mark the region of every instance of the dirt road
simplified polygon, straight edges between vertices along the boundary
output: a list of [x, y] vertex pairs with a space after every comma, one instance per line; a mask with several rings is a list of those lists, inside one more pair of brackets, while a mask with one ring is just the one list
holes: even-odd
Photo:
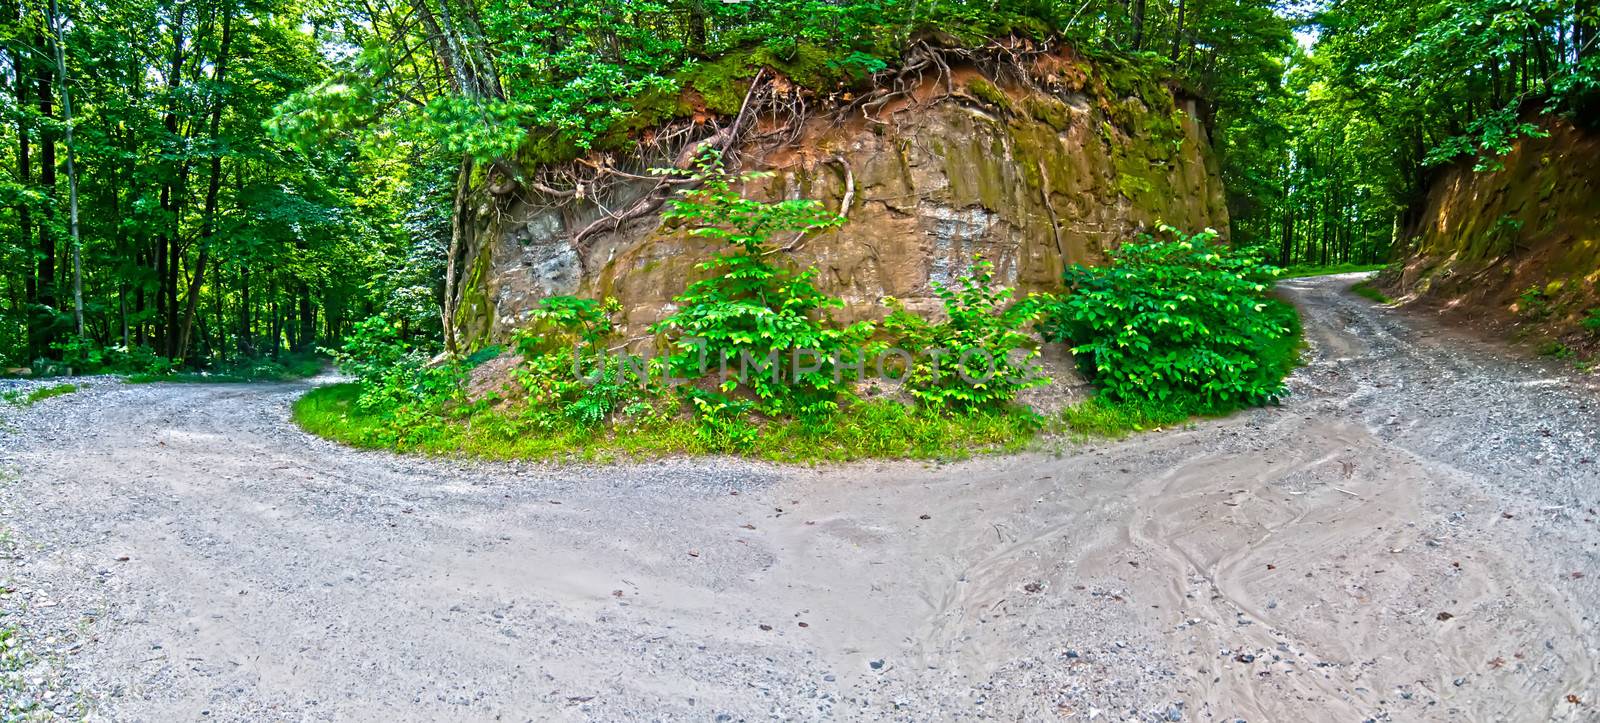
[[1284, 405], [1114, 443], [1048, 445], [1037, 453], [943, 465], [888, 463], [805, 469], [723, 460], [667, 461], [606, 469], [470, 464], [352, 451], [299, 433], [287, 420], [288, 404], [305, 386], [133, 385], [99, 382], [80, 392], [0, 413], [0, 523], [11, 540], [0, 574], [12, 591], [0, 600], [34, 657], [0, 692], [12, 704], [115, 720], [345, 719], [931, 719], [1200, 720], [1596, 720], [1600, 706], [1600, 393], [1572, 371], [1531, 361], [1345, 293], [1349, 276], [1286, 282], [1305, 314], [1312, 355]]

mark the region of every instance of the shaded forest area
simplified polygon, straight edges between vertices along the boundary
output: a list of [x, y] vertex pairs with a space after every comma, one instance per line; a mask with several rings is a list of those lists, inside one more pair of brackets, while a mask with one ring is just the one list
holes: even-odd
[[1, 8], [0, 130], [0, 365], [15, 368], [48, 359], [79, 370], [224, 366], [335, 343], [359, 321], [381, 312], [419, 343], [441, 343], [441, 303], [468, 196], [494, 162], [513, 158], [525, 168], [614, 150], [674, 111], [666, 101], [687, 81], [742, 93], [754, 65], [782, 64], [796, 83], [822, 94], [867, 88], [922, 38], [970, 44], [1011, 36], [1066, 42], [1085, 55], [1136, 63], [1202, 100], [1229, 191], [1234, 243], [1266, 245], [1283, 265], [1384, 261], [1414, 216], [1433, 167], [1468, 156], [1487, 168], [1545, 112], [1593, 118], [1600, 68], [1596, 2], [1583, 0], [1339, 0], [1285, 5], [1257, 0], [1088, 0], [1084, 2], [851, 0], [599, 0], [583, 3], [531, 3], [500, 0], [114, 0], [14, 0]]

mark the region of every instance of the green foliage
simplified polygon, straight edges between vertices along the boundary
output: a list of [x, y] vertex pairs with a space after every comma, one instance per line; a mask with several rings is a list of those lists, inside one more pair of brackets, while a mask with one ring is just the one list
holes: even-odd
[[893, 312], [885, 319], [884, 328], [893, 335], [896, 347], [915, 355], [904, 382], [911, 395], [931, 409], [964, 411], [1003, 409], [1012, 403], [1021, 390], [1050, 383], [1034, 362], [1040, 354], [1034, 342], [1024, 331], [1045, 312], [1045, 297], [1030, 297], [1012, 304], [1014, 291], [994, 284], [992, 263], [976, 255], [969, 272], [958, 279], [954, 287], [937, 282], [930, 284], [942, 302], [947, 319], [933, 324], [907, 311], [897, 299], [886, 299]]
[[138, 372], [125, 376], [124, 381], [131, 384], [167, 382], [224, 383], [244, 383], [298, 380], [315, 376], [323, 371], [328, 359], [308, 352], [282, 354], [278, 357], [247, 357], [231, 359], [198, 371], [180, 371], [175, 369], [153, 372]]
[[154, 375], [169, 374], [175, 366], [174, 361], [156, 354], [150, 348], [142, 346], [128, 347], [104, 347], [93, 340], [80, 337], [71, 337], [52, 345], [59, 357], [61, 364], [77, 374], [141, 374]]
[[1110, 266], [1099, 268], [1073, 266], [1066, 274], [1068, 290], [1041, 327], [1048, 338], [1070, 342], [1086, 372], [1111, 401], [1192, 400], [1201, 408], [1224, 410], [1273, 402], [1284, 393], [1282, 379], [1288, 370], [1266, 362], [1264, 352], [1294, 334], [1286, 317], [1272, 312], [1268, 291], [1277, 269], [1261, 263], [1255, 250], [1235, 250], [1215, 243], [1216, 233], [1209, 230], [1190, 236], [1165, 225], [1159, 231], [1167, 240], [1146, 237], [1112, 251]]
[[1358, 295], [1380, 304], [1392, 304], [1393, 300], [1385, 294], [1369, 280], [1359, 282], [1351, 286], [1350, 290]]
[[1277, 246], [1279, 265], [1375, 262], [1388, 257], [1391, 244], [1406, 235], [1407, 210], [1419, 207], [1434, 177], [1426, 166], [1473, 157], [1477, 171], [1497, 170], [1518, 139], [1543, 135], [1547, 119], [1537, 112], [1566, 114], [1580, 125], [1595, 117], [1596, 88], [1600, 88], [1600, 54], [1578, 48], [1600, 33], [1600, 17], [1563, 0], [1336, 0], [1283, 10], [1315, 35], [1314, 47], [1286, 51], [1281, 87], [1263, 96], [1253, 112], [1243, 106], [1219, 108], [1221, 129], [1213, 136], [1222, 154], [1234, 239]]
[[1552, 311], [1552, 301], [1545, 289], [1537, 286], [1529, 286], [1518, 297], [1518, 311], [1520, 315], [1532, 319], [1542, 319], [1548, 317]]
[[40, 401], [73, 393], [80, 389], [74, 384], [58, 384], [50, 386], [38, 388], [26, 393], [19, 391], [8, 392], [1, 398], [10, 403], [25, 406], [29, 406]]
[[343, 371], [356, 379], [360, 393], [354, 403], [365, 411], [385, 416], [391, 420], [395, 434], [404, 435], [410, 427], [419, 423], [437, 407], [460, 396], [462, 370], [455, 365], [430, 366], [426, 354], [404, 342], [393, 323], [382, 317], [373, 317], [356, 325], [341, 349], [333, 352], [334, 360]]
[[636, 366], [631, 358], [612, 354], [605, 345], [614, 335], [615, 325], [611, 317], [620, 311], [620, 305], [614, 298], [602, 302], [567, 296], [543, 298], [533, 314], [533, 323], [514, 336], [513, 347], [522, 358], [513, 374], [525, 393], [524, 419], [546, 431], [570, 424], [591, 428], [608, 420], [615, 412], [660, 394], [651, 384], [652, 363], [641, 358]]
[[1600, 307], [1589, 309], [1581, 324], [1582, 327], [1595, 335], [1600, 336]]
[[1574, 359], [1577, 355], [1575, 351], [1567, 345], [1558, 341], [1549, 341], [1540, 345], [1537, 351], [1539, 355], [1552, 358], [1559, 360], [1567, 360]]
[[294, 421], [310, 433], [360, 447], [494, 459], [585, 461], [599, 462], [687, 454], [739, 453], [756, 458], [787, 462], [840, 462], [864, 459], [955, 459], [986, 451], [1014, 451], [1026, 447], [1040, 430], [1037, 416], [1019, 412], [938, 414], [887, 401], [855, 402], [826, 426], [779, 418], [747, 423], [736, 439], [719, 436], [701, 420], [650, 411], [648, 402], [631, 405], [621, 424], [610, 427], [563, 426], [546, 429], [526, 424], [513, 409], [478, 408], [465, 420], [436, 417], [403, 436], [393, 435], [391, 419], [362, 408], [358, 403], [362, 391], [357, 383], [317, 387], [296, 401], [291, 409]]
[[728, 420], [745, 410], [730, 394], [742, 390], [754, 396], [754, 409], [769, 415], [827, 416], [838, 409], [837, 398], [846, 387], [837, 364], [872, 333], [871, 324], [862, 323], [840, 328], [829, 321], [826, 311], [842, 306], [842, 302], [819, 291], [814, 284], [816, 268], [798, 271], [770, 260], [777, 250], [769, 243], [775, 235], [812, 232], [837, 226], [842, 220], [811, 200], [788, 200], [772, 203], [743, 198], [733, 187], [758, 175], [733, 176], [727, 172], [714, 148], [701, 155], [692, 176], [696, 184], [672, 202], [663, 217], [687, 225], [689, 234], [719, 241], [731, 248], [696, 266], [709, 276], [692, 284], [674, 300], [677, 309], [653, 328], [668, 337], [672, 352], [666, 362], [673, 373], [690, 381], [710, 377], [712, 389], [686, 387], [698, 412], [709, 420]]
[[1480, 172], [1501, 170], [1504, 166], [1499, 159], [1511, 151], [1517, 139], [1526, 137], [1537, 138], [1548, 137], [1548, 133], [1541, 130], [1537, 124], [1519, 120], [1516, 108], [1504, 108], [1475, 118], [1468, 125], [1464, 134], [1451, 137], [1432, 149], [1424, 159], [1424, 165], [1437, 165], [1447, 163], [1461, 156], [1478, 156], [1473, 170]]

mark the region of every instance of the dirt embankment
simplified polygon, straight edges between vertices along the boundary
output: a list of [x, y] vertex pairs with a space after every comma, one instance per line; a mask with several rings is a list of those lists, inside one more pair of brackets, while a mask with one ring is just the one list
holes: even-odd
[[92, 385], [78, 393], [0, 412], [0, 522], [12, 543], [0, 560], [5, 618], [42, 663], [20, 678], [24, 696], [55, 685], [62, 710], [87, 709], [93, 718], [249, 720], [743, 719], [1264, 720], [1594, 720], [1600, 713], [1600, 389], [1551, 365], [1508, 359], [1502, 350], [1347, 294], [1352, 277], [1286, 281], [1287, 294], [1303, 309], [1312, 353], [1284, 405], [1112, 443], [1050, 445], [1033, 453], [950, 464], [886, 463], [797, 469], [732, 460], [678, 460], [601, 468], [456, 463], [350, 450], [302, 434], [287, 421], [289, 403], [305, 385]]
[[1473, 160], [1463, 161], [1443, 171], [1432, 184], [1419, 225], [1411, 233], [1402, 270], [1381, 280], [1392, 297], [1445, 313], [1455, 319], [1547, 345], [1556, 342], [1584, 355], [1600, 354], [1600, 330], [1584, 329], [1582, 323], [1592, 309], [1600, 309], [1600, 162], [1600, 132], [1584, 130], [1563, 119], [1544, 119], [1540, 124], [1547, 137], [1521, 139], [1500, 162], [1504, 168], [1475, 172]]
[[1106, 248], [1162, 221], [1194, 231], [1211, 226], [1226, 233], [1229, 223], [1219, 168], [1198, 106], [1137, 67], [1081, 58], [1066, 49], [994, 52], [930, 50], [929, 67], [867, 94], [821, 97], [769, 70], [735, 82], [749, 107], [722, 108], [730, 116], [688, 119], [651, 131], [636, 153], [611, 156], [599, 163], [527, 169], [534, 180], [518, 194], [482, 198], [467, 241], [456, 323], [466, 346], [505, 340], [542, 297], [563, 294], [620, 299], [625, 330], [636, 334], [669, 312], [672, 298], [703, 273], [695, 267], [720, 251], [719, 242], [664, 225], [655, 209], [668, 191], [647, 169], [672, 166], [704, 141], [740, 131], [729, 149], [740, 169], [774, 174], [744, 189], [762, 199], [811, 198], [849, 219], [840, 229], [774, 240], [795, 265], [819, 268], [818, 286], [848, 304], [836, 315], [847, 320], [883, 315], [882, 296], [895, 296], [916, 311], [940, 308], [930, 284], [957, 279], [980, 252], [995, 264], [999, 282], [1026, 290], [1057, 289], [1066, 265], [1100, 260]]

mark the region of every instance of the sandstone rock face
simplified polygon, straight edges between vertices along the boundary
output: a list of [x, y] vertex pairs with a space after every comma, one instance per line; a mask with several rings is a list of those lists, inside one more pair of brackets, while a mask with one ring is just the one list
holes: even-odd
[[[881, 297], [898, 297], [912, 309], [937, 310], [931, 284], [959, 277], [978, 253], [996, 264], [998, 279], [1027, 291], [1057, 288], [1065, 265], [1100, 262], [1108, 248], [1162, 221], [1191, 231], [1210, 227], [1226, 233], [1228, 221], [1219, 171], [1193, 101], [1177, 100], [1160, 85], [1155, 97], [1117, 97], [1086, 62], [1056, 57], [1052, 66], [1029, 71], [1042, 83], [1001, 83], [972, 68], [960, 68], [869, 114], [841, 111], [813, 116], [773, 142], [781, 126], [759, 117], [738, 154], [740, 169], [774, 172], [748, 189], [757, 198], [814, 198], [848, 219], [842, 228], [797, 239], [776, 239], [794, 264], [819, 268], [821, 287], [847, 301], [840, 320], [882, 316]], [[656, 184], [644, 170], [673, 163], [665, 157], [636, 159], [627, 168], [641, 177], [610, 185], [603, 197], [561, 202], [528, 190], [509, 200], [484, 201], [467, 243], [455, 321], [467, 347], [505, 339], [539, 299], [555, 293], [620, 299], [627, 332], [637, 335], [670, 311], [671, 299], [698, 275], [695, 266], [718, 249], [711, 243], [662, 226], [654, 213], [573, 245], [572, 236], [595, 220], [629, 207]]]
[[[1499, 159], [1499, 170], [1476, 172], [1470, 159], [1444, 170], [1431, 184], [1420, 222], [1410, 235], [1403, 266], [1387, 279], [1395, 297], [1421, 298], [1469, 314], [1515, 314], [1559, 334], [1576, 329], [1587, 310], [1600, 304], [1600, 163], [1600, 134], [1583, 130], [1562, 119], [1541, 120], [1546, 137], [1519, 139], [1510, 153]], [[1544, 311], [1533, 315], [1522, 297], [1531, 289], [1539, 290]]]

